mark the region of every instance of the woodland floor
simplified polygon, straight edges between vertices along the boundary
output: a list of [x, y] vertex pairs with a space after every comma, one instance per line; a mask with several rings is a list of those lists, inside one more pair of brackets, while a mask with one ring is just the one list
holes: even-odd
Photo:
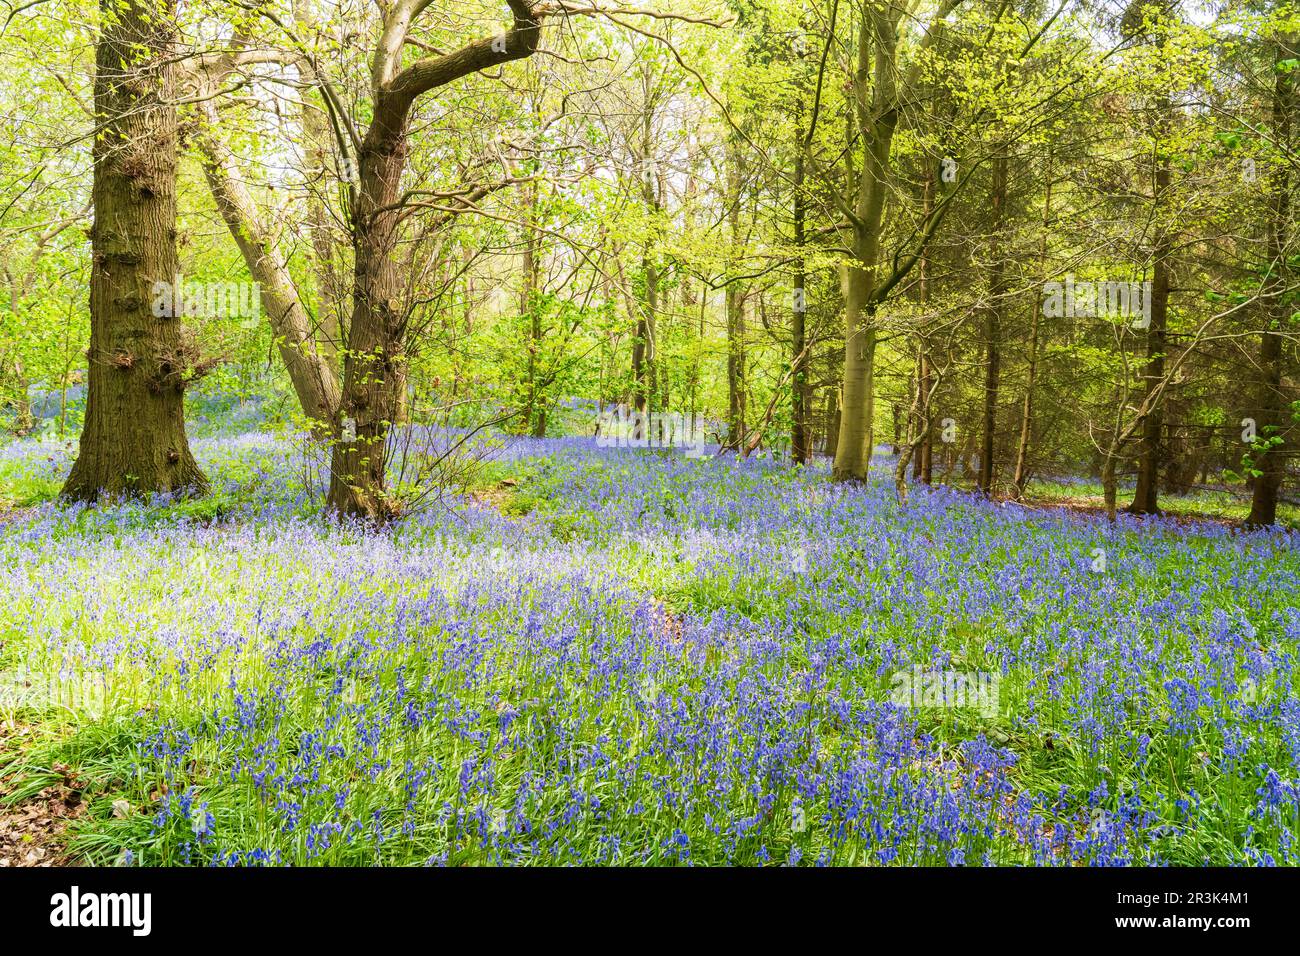
[[[435, 507], [376, 531], [321, 520], [319, 489], [304, 484], [292, 441], [258, 429], [193, 439], [213, 492], [205, 499], [67, 506], [55, 500], [73, 450], [67, 442], [0, 448], [0, 674], [0, 865], [411, 864], [995, 864], [1300, 863], [1300, 673], [1300, 563], [1294, 534], [1244, 530], [1210, 498], [1179, 499], [1166, 517], [1104, 519], [1086, 484], [1047, 485], [1023, 504], [987, 500], [956, 488], [915, 489], [906, 506], [896, 499], [888, 457], [864, 485], [834, 485], [825, 468], [597, 448], [589, 438], [527, 439], [493, 445], [479, 479], [454, 512]], [[921, 672], [1000, 681], [996, 707], [897, 698], [897, 677]], [[74, 696], [13, 697], [15, 676], [38, 673]], [[86, 696], [92, 677], [112, 692]]]
[[[53, 769], [63, 777], [60, 781], [45, 787], [35, 794], [11, 802], [6, 799], [10, 794], [6, 789], [0, 789], [0, 867], [47, 867], [63, 865], [70, 862], [66, 854], [66, 835], [68, 827], [84, 814], [83, 785], [66, 765], [56, 765]], [[27, 738], [35, 732], [30, 727], [0, 722], [0, 765], [19, 754]]]

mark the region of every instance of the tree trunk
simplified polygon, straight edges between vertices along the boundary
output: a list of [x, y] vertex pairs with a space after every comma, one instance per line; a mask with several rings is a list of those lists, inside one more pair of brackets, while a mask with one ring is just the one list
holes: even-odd
[[[918, 340], [917, 380], [918, 395], [917, 428], [922, 440], [915, 456], [914, 478], [927, 485], [932, 482], [933, 437], [931, 431], [931, 412], [930, 405], [933, 371], [927, 338], [923, 333]], [[923, 313], [930, 301], [929, 253], [927, 248], [923, 253], [918, 264], [918, 301]], [[923, 188], [923, 208], [924, 220], [928, 221], [933, 214], [935, 182], [933, 162], [927, 162]]]
[[210, 101], [201, 106], [206, 126], [196, 139], [203, 161], [205, 176], [217, 207], [241, 253], [249, 272], [259, 285], [260, 301], [277, 339], [280, 354], [301, 407], [318, 439], [330, 437], [339, 404], [339, 385], [330, 354], [317, 343], [313, 321], [303, 304], [287, 264], [271, 249], [271, 241], [262, 226], [256, 204], [240, 177], [231, 153], [216, 132], [217, 114]]
[[838, 445], [838, 437], [841, 418], [840, 403], [840, 390], [836, 388], [827, 389], [825, 419], [825, 442], [824, 449], [827, 454], [833, 454]]
[[401, 281], [393, 254], [397, 242], [399, 189], [407, 154], [407, 115], [390, 119], [379, 113], [367, 134], [360, 155], [360, 179], [353, 219], [353, 236], [355, 256], [353, 300], [349, 348], [345, 356], [341, 414], [344, 425], [342, 438], [334, 444], [328, 504], [337, 512], [377, 520], [391, 517], [396, 509], [386, 494], [387, 439], [391, 425], [399, 420], [406, 377], [405, 320]]
[[[1273, 169], [1271, 185], [1273, 210], [1268, 229], [1269, 270], [1264, 297], [1267, 326], [1261, 337], [1259, 360], [1262, 375], [1259, 390], [1258, 435], [1266, 439], [1282, 439], [1287, 428], [1288, 402], [1283, 390], [1283, 336], [1291, 311], [1287, 298], [1291, 271], [1288, 264], [1289, 228], [1291, 211], [1289, 165], [1280, 161]], [[1280, 149], [1290, 149], [1292, 137], [1292, 124], [1297, 102], [1294, 74], [1282, 64], [1295, 56], [1295, 37], [1287, 34], [1277, 40], [1272, 116], [1275, 141]], [[1255, 468], [1260, 472], [1253, 486], [1251, 511], [1247, 523], [1254, 526], [1272, 525], [1276, 520], [1277, 505], [1284, 474], [1284, 444], [1270, 446], [1255, 458]]]
[[1117, 457], [1117, 442], [1112, 442], [1111, 450], [1106, 456], [1102, 471], [1102, 482], [1105, 513], [1108, 520], [1112, 522], [1116, 521], [1117, 493], [1117, 477], [1116, 473]]
[[540, 234], [536, 226], [540, 194], [539, 184], [535, 180], [526, 186], [527, 200], [522, 259], [522, 289], [520, 299], [521, 314], [528, 317], [529, 325], [527, 383], [526, 430], [533, 437], [545, 437], [545, 403], [540, 393], [538, 361], [543, 337], [542, 319], [537, 295], [540, 282], [539, 271]]
[[743, 151], [738, 137], [733, 134], [726, 141], [727, 214], [729, 247], [724, 301], [727, 338], [728, 430], [727, 445], [738, 450], [744, 447], [746, 438], [745, 403], [746, 393], [745, 370], [745, 308], [747, 293], [733, 274], [736, 251], [744, 240], [741, 234], [740, 211], [746, 176]]
[[896, 104], [897, 31], [887, 12], [864, 5], [858, 38], [857, 70], [852, 81], [858, 130], [864, 141], [862, 166], [857, 176], [856, 221], [850, 225], [854, 260], [845, 269], [845, 353], [841, 419], [832, 475], [836, 481], [866, 480], [872, 455], [874, 412], [874, 366], [877, 338], [875, 314], [876, 271], [885, 198], [890, 180], [890, 156], [898, 115]]
[[[1171, 166], [1164, 134], [1157, 136], [1156, 147], [1160, 153], [1156, 161], [1153, 200], [1158, 233], [1153, 254], [1152, 293], [1146, 339], [1145, 391], [1144, 406], [1147, 410], [1142, 422], [1137, 476], [1133, 500], [1126, 510], [1133, 514], [1146, 515], [1159, 514], [1158, 498], [1161, 461], [1161, 435], [1163, 428], [1163, 392], [1156, 401], [1155, 393], [1164, 378], [1167, 343], [1166, 337], [1169, 293], [1169, 262], [1171, 239], [1167, 227], [1160, 219], [1171, 178]], [[1158, 105], [1162, 118], [1172, 107], [1163, 97]]]
[[910, 463], [919, 447], [926, 447], [929, 443], [930, 422], [920, 414], [920, 409], [929, 401], [929, 392], [922, 389], [932, 389], [936, 383], [922, 384], [922, 377], [918, 375], [916, 391], [912, 393], [912, 403], [908, 413], [909, 419], [917, 422], [916, 430], [911, 434], [900, 450], [894, 476], [897, 496], [901, 502], [906, 503], [908, 498], [906, 475]]
[[[659, 304], [659, 277], [655, 257], [655, 240], [648, 237], [642, 260], [642, 265], [645, 284], [645, 300], [637, 314], [636, 333], [633, 346], [634, 405], [638, 411], [649, 411], [654, 409], [655, 375], [655, 325]], [[641, 167], [639, 171], [643, 201], [652, 218], [652, 228], [657, 230], [659, 209], [658, 190], [658, 173], [653, 156], [654, 142], [651, 110], [648, 106], [643, 116], [641, 145]]]
[[840, 424], [833, 473], [834, 480], [864, 480], [867, 476], [872, 454], [872, 438], [874, 415], [874, 364], [876, 340], [873, 308], [865, 308], [871, 283], [868, 271], [855, 265], [849, 267], [848, 289], [846, 296], [846, 343], [843, 394]]
[[[1033, 426], [1033, 407], [1037, 374], [1040, 325], [1042, 306], [1036, 293], [1031, 299], [1031, 323], [1030, 346], [1026, 383], [1021, 412], [1020, 430], [1013, 479], [1013, 494], [1017, 501], [1023, 497], [1028, 480], [1028, 458]], [[1048, 248], [1048, 232], [1050, 228], [1053, 181], [1053, 166], [1051, 154], [1049, 150], [1047, 166], [1043, 219], [1043, 233], [1040, 247], [1039, 278], [1045, 278]]]
[[401, 52], [413, 17], [428, 5], [393, 4], [382, 7], [383, 29], [372, 61], [373, 117], [358, 150], [359, 179], [351, 220], [354, 261], [351, 317], [340, 407], [342, 431], [333, 448], [327, 506], [338, 513], [375, 520], [392, 517], [399, 509], [385, 489], [389, 429], [403, 415], [406, 385], [407, 304], [403, 298], [404, 281], [393, 254], [406, 211], [400, 202], [403, 173], [407, 162], [410, 111], [418, 97], [475, 72], [535, 53], [540, 36], [541, 20], [527, 0], [507, 0], [515, 23], [505, 35], [475, 41], [457, 51], [424, 58], [401, 68]]
[[986, 371], [984, 393], [982, 442], [978, 488], [985, 495], [992, 495], [995, 471], [996, 430], [1001, 359], [1001, 328], [1005, 294], [1005, 268], [1002, 231], [1005, 223], [1007, 188], [1008, 159], [1004, 151], [996, 157], [993, 164], [992, 203], [992, 244], [988, 291], [990, 301], [986, 311], [985, 342], [986, 350], [985, 357]]
[[[931, 399], [934, 390], [933, 379], [933, 364], [928, 340], [923, 336], [919, 343], [918, 384], [920, 399], [918, 415], [922, 438], [917, 457], [916, 478], [925, 485], [933, 484], [933, 439]], [[930, 254], [927, 246], [918, 264], [918, 300], [923, 310], [928, 306], [930, 299]], [[934, 215], [935, 173], [933, 163], [928, 161], [923, 188], [923, 211], [926, 222]]]
[[[29, 393], [30, 384], [21, 358], [16, 355], [13, 362], [14, 376], [15, 412], [12, 430], [14, 434], [20, 437], [24, 436], [31, 431], [35, 423]], [[67, 405], [65, 399], [63, 405]]]
[[302, 122], [306, 148], [307, 172], [310, 180], [307, 198], [307, 220], [313, 251], [312, 263], [316, 281], [316, 313], [317, 323], [315, 339], [334, 376], [336, 390], [339, 358], [346, 345], [343, 310], [345, 298], [337, 268], [337, 259], [330, 213], [324, 197], [326, 184], [335, 182], [328, 159], [335, 154], [331, 147], [329, 124], [323, 105], [316, 102], [320, 96], [308, 97], [304, 92]]
[[806, 204], [804, 193], [805, 161], [802, 126], [803, 100], [800, 93], [799, 104], [799, 121], [796, 125], [796, 151], [793, 190], [794, 243], [797, 250], [794, 277], [794, 301], [792, 305], [792, 329], [791, 350], [793, 366], [791, 397], [791, 458], [794, 463], [806, 464], [810, 458], [808, 417], [810, 397], [807, 380], [808, 365], [806, 323], [807, 298], [806, 293], [806, 265], [804, 256], [805, 236]]
[[174, 92], [174, 0], [103, 0], [101, 31], [97, 46], [94, 98], [98, 135], [94, 141], [92, 198], [95, 216], [91, 234], [92, 267], [90, 297], [91, 333], [88, 354], [88, 401], [79, 454], [63, 490], [64, 497], [93, 501], [103, 492], [111, 495], [206, 490], [206, 481], [190, 451], [184, 424], [184, 391], [194, 371], [195, 351], [177, 316], [155, 314], [158, 295], [155, 283], [173, 283], [177, 274], [176, 219], [177, 116]]
[[641, 384], [645, 410], [652, 411], [656, 409], [658, 384], [656, 344], [659, 306], [659, 270], [651, 254], [647, 254], [643, 262], [643, 268], [645, 279], [646, 297], [638, 331], [644, 347], [644, 360], [641, 372]]
[[933, 453], [932, 414], [930, 408], [932, 394], [934, 390], [933, 369], [926, 343], [922, 342], [920, 360], [919, 386], [921, 399], [918, 415], [918, 424], [922, 438], [917, 457], [918, 465], [916, 476], [920, 482], [926, 485], [932, 484], [933, 474]]
[[1013, 497], [1018, 501], [1023, 497], [1028, 479], [1028, 455], [1032, 433], [1034, 392], [1036, 384], [1040, 325], [1040, 310], [1038, 301], [1033, 301], [1031, 305], [1032, 310], [1030, 340], [1030, 348], [1025, 389], [1021, 411], [1020, 428], [1013, 477]]

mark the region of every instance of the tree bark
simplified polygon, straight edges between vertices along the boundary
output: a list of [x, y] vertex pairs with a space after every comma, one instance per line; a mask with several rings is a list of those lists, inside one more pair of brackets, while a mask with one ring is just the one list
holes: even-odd
[[877, 337], [876, 320], [875, 277], [893, 137], [898, 118], [896, 78], [898, 34], [887, 11], [874, 9], [864, 5], [858, 37], [857, 70], [852, 82], [858, 129], [864, 141], [862, 166], [858, 174], [854, 218], [849, 227], [853, 257], [845, 276], [845, 354], [841, 418], [832, 475], [835, 481], [865, 481], [871, 463], [874, 414], [874, 368]]
[[726, 141], [727, 212], [729, 251], [724, 299], [727, 339], [728, 445], [739, 451], [746, 442], [746, 392], [745, 369], [746, 363], [745, 326], [746, 290], [733, 274], [735, 253], [742, 243], [740, 212], [746, 176], [744, 157], [738, 137], [733, 134]]
[[992, 206], [992, 253], [988, 286], [989, 304], [986, 310], [985, 343], [985, 376], [982, 442], [978, 488], [985, 495], [992, 495], [995, 469], [996, 430], [1000, 381], [1002, 313], [1006, 291], [1005, 266], [1002, 232], [1005, 224], [1007, 193], [1008, 157], [1003, 151], [994, 160], [991, 200]]
[[399, 190], [407, 155], [408, 117], [404, 111], [400, 116], [377, 114], [364, 142], [360, 159], [360, 180], [353, 220], [355, 260], [351, 337], [344, 364], [344, 382], [341, 405], [345, 436], [333, 446], [329, 504], [340, 512], [375, 520], [391, 517], [395, 510], [385, 494], [389, 428], [399, 420], [406, 377], [405, 336], [406, 317], [402, 297], [402, 285], [393, 253], [397, 243]]
[[521, 266], [522, 284], [520, 303], [521, 314], [528, 317], [529, 327], [527, 373], [527, 399], [525, 428], [532, 437], [545, 437], [546, 420], [544, 400], [540, 394], [538, 361], [543, 337], [542, 320], [537, 294], [540, 281], [539, 272], [540, 234], [536, 226], [540, 196], [539, 184], [535, 180], [526, 186], [527, 197]]
[[[933, 368], [926, 335], [922, 334], [918, 340], [917, 375], [918, 401], [917, 416], [917, 429], [921, 442], [915, 454], [913, 478], [927, 485], [931, 484], [933, 475], [933, 437], [931, 427], [931, 402]], [[923, 253], [918, 263], [918, 301], [923, 313], [930, 301], [930, 258], [928, 248]], [[932, 161], [927, 161], [923, 187], [923, 214], [926, 221], [932, 216], [934, 207], [935, 174]]]
[[[1029, 477], [1028, 459], [1033, 427], [1033, 413], [1038, 364], [1038, 355], [1042, 306], [1036, 293], [1031, 299], [1031, 327], [1027, 377], [1021, 412], [1020, 430], [1013, 476], [1013, 496], [1018, 501], [1023, 497]], [[1050, 227], [1053, 184], [1053, 165], [1050, 150], [1048, 156], [1043, 217], [1043, 233], [1040, 246], [1039, 277], [1044, 279], [1046, 274], [1048, 247], [1048, 232]]]
[[101, 34], [97, 44], [94, 101], [98, 133], [93, 146], [93, 207], [88, 400], [79, 453], [62, 493], [67, 499], [96, 500], [102, 493], [112, 495], [206, 490], [206, 480], [190, 452], [184, 421], [184, 391], [195, 370], [195, 351], [177, 316], [155, 315], [157, 293], [155, 283], [173, 283], [178, 271], [176, 244], [176, 182], [178, 118], [175, 104], [175, 0], [103, 0]]
[[[1154, 145], [1159, 152], [1155, 162], [1153, 202], [1155, 207], [1157, 236], [1153, 252], [1153, 272], [1149, 321], [1146, 331], [1145, 397], [1151, 399], [1164, 377], [1167, 348], [1167, 326], [1169, 291], [1169, 260], [1172, 242], [1168, 227], [1160, 220], [1171, 179], [1171, 164], [1164, 133], [1168, 123], [1163, 119], [1171, 108], [1167, 99], [1162, 97], [1157, 105], [1162, 117], [1159, 134]], [[1138, 468], [1133, 500], [1126, 510], [1132, 514], [1155, 515], [1160, 513], [1158, 502], [1160, 469], [1162, 464], [1161, 437], [1163, 426], [1163, 401], [1148, 401], [1143, 403], [1148, 409], [1140, 426], [1141, 436], [1138, 457]]]
[[825, 415], [825, 451], [829, 454], [833, 454], [838, 445], [838, 437], [841, 418], [840, 401], [840, 389], [836, 387], [827, 389]]
[[[655, 376], [655, 352], [656, 322], [659, 306], [659, 274], [655, 256], [655, 238], [647, 238], [642, 258], [642, 265], [645, 287], [645, 299], [637, 311], [636, 332], [633, 344], [633, 360], [634, 406], [639, 411], [654, 410]], [[657, 229], [660, 207], [658, 195], [658, 173], [654, 158], [653, 119], [651, 106], [647, 103], [642, 119], [640, 150], [641, 166], [639, 172], [642, 197], [646, 209], [652, 218], [652, 229]]]
[[745, 400], [746, 396], [745, 371], [745, 293], [735, 282], [726, 286], [724, 299], [725, 303], [728, 348], [727, 361], [728, 404], [728, 446], [738, 449], [743, 446], [746, 436]]
[[316, 281], [315, 311], [317, 320], [314, 338], [337, 383], [340, 357], [346, 346], [346, 331], [344, 319], [345, 297], [338, 266], [334, 235], [329, 209], [324, 197], [326, 184], [335, 182], [329, 161], [334, 154], [331, 144], [328, 120], [323, 106], [315, 102], [320, 97], [303, 95], [302, 124], [306, 148], [307, 171], [309, 180], [307, 200], [307, 223], [313, 251], [312, 263]]
[[280, 354], [302, 409], [317, 437], [325, 440], [332, 434], [340, 398], [339, 385], [330, 354], [317, 341], [312, 320], [301, 300], [287, 264], [274, 252], [270, 238], [263, 229], [254, 199], [239, 176], [232, 154], [216, 133], [217, 115], [210, 101], [203, 105], [202, 113], [206, 126], [195, 139], [202, 157], [205, 176], [216, 205], [259, 289], [261, 304], [275, 334]]
[[933, 366], [926, 343], [922, 341], [920, 359], [920, 373], [918, 385], [922, 399], [918, 413], [918, 428], [922, 438], [917, 457], [918, 465], [916, 477], [923, 484], [928, 485], [932, 484], [933, 474], [933, 453], [932, 414], [930, 408], [932, 394], [934, 390], [933, 375]]
[[[1270, 261], [1264, 296], [1267, 326], [1261, 337], [1259, 357], [1261, 376], [1259, 391], [1258, 435], [1267, 439], [1285, 439], [1289, 404], [1283, 389], [1283, 333], [1291, 312], [1286, 296], [1290, 285], [1291, 271], [1288, 264], [1288, 253], [1291, 210], [1289, 164], [1279, 161], [1271, 173], [1272, 213], [1268, 226], [1267, 251]], [[1282, 64], [1295, 56], [1295, 36], [1278, 37], [1276, 48], [1272, 117], [1275, 140], [1279, 148], [1290, 149], [1297, 98], [1294, 74]], [[1275, 523], [1279, 495], [1284, 475], [1284, 453], [1287, 444], [1269, 446], [1253, 462], [1258, 472], [1252, 492], [1252, 507], [1247, 523], [1253, 526], [1266, 526]]]
[[806, 216], [806, 199], [804, 195], [805, 169], [805, 153], [803, 143], [803, 99], [800, 93], [798, 104], [799, 121], [796, 126], [796, 148], [793, 191], [793, 223], [796, 258], [793, 282], [795, 300], [792, 304], [792, 326], [791, 349], [793, 368], [791, 394], [791, 458], [794, 463], [806, 464], [810, 457], [808, 420], [810, 397], [807, 380], [808, 364], [806, 322], [807, 299], [806, 288], [806, 261], [804, 256]]
[[12, 430], [15, 435], [21, 437], [27, 435], [32, 429], [35, 423], [29, 393], [30, 383], [26, 373], [25, 367], [20, 357], [15, 355], [12, 365], [14, 372], [14, 387], [13, 385], [15, 411]]
[[354, 254], [353, 299], [340, 408], [345, 430], [333, 448], [327, 506], [339, 513], [378, 521], [394, 516], [399, 508], [387, 493], [386, 476], [389, 429], [402, 415], [406, 378], [407, 313], [402, 294], [404, 285], [394, 256], [402, 216], [401, 183], [408, 156], [410, 111], [419, 96], [472, 73], [533, 55], [540, 39], [541, 17], [526, 0], [507, 0], [515, 22], [507, 33], [473, 42], [453, 52], [434, 54], [403, 67], [401, 53], [412, 20], [428, 5], [416, 2], [396, 3], [384, 8], [383, 30], [371, 65], [375, 99], [373, 118], [361, 142], [358, 156], [359, 179], [351, 222]]

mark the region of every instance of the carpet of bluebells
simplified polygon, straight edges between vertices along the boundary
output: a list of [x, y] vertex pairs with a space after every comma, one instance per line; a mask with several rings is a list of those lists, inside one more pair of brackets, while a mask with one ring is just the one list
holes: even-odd
[[[1296, 536], [1022, 508], [937, 488], [898, 502], [883, 458], [877, 483], [833, 485], [824, 469], [596, 446], [592, 439], [519, 440], [503, 444], [488, 467], [496, 493], [407, 517], [382, 531], [324, 521], [291, 443], [249, 423], [193, 441], [215, 492], [209, 501], [70, 507], [45, 498], [0, 514], [0, 672], [104, 691], [0, 703], [0, 721], [33, 729], [23, 750], [0, 758], [12, 800], [45, 786], [55, 764], [72, 767], [92, 802], [70, 838], [74, 856], [100, 864], [699, 864], [956, 865], [1297, 864], [1300, 821], [1300, 564]], [[997, 710], [903, 706], [891, 699], [892, 674], [915, 669], [997, 674]], [[0, 487], [56, 488], [71, 462], [68, 444], [29, 440], [0, 447]]]

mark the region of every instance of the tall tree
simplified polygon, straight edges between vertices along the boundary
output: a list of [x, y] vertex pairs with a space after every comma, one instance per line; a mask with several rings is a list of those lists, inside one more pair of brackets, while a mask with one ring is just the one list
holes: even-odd
[[413, 21], [429, 8], [429, 0], [396, 0], [382, 9], [383, 26], [371, 66], [372, 120], [363, 137], [358, 135], [358, 180], [351, 225], [355, 261], [352, 316], [340, 406], [345, 426], [333, 448], [328, 504], [339, 513], [377, 519], [391, 516], [393, 506], [385, 494], [389, 428], [398, 420], [407, 377], [407, 318], [402, 305], [403, 280], [394, 255], [404, 217], [402, 178], [407, 165], [411, 111], [421, 96], [476, 72], [533, 55], [539, 43], [542, 15], [526, 0], [508, 0], [514, 25], [503, 34], [474, 41], [453, 52], [432, 54], [403, 67], [402, 50], [407, 43]]
[[[910, 10], [901, 4], [864, 1], [856, 31], [854, 66], [848, 79], [852, 116], [847, 132], [845, 178], [852, 186], [851, 194], [835, 194], [846, 221], [844, 231], [849, 259], [844, 269], [845, 343], [840, 421], [832, 473], [836, 480], [865, 480], [872, 455], [876, 347], [878, 339], [877, 310], [916, 264], [948, 208], [941, 203], [913, 234], [914, 245], [893, 258], [892, 268], [882, 273], [879, 259], [887, 198], [893, 174], [893, 141], [905, 103], [916, 97], [921, 73], [917, 61], [903, 67], [899, 49], [909, 35]], [[943, 32], [946, 19], [964, 0], [940, 0], [914, 52], [924, 54]], [[859, 159], [855, 169], [849, 161], [857, 149]]]
[[983, 401], [983, 428], [978, 489], [985, 495], [992, 495], [995, 467], [996, 432], [1001, 363], [1001, 336], [1007, 289], [1003, 231], [1006, 225], [1008, 158], [1005, 151], [1000, 151], [993, 162], [993, 179], [990, 197], [992, 209], [992, 256], [989, 265], [988, 294], [989, 299], [985, 312], [985, 379]]
[[793, 286], [791, 351], [792, 371], [791, 396], [791, 458], [795, 463], [806, 464], [810, 457], [809, 409], [811, 397], [808, 381], [809, 365], [807, 329], [807, 265], [806, 250], [807, 198], [805, 193], [806, 153], [804, 126], [806, 109], [802, 88], [796, 94], [795, 162], [792, 189], [795, 256]]
[[749, 293], [746, 282], [735, 275], [737, 262], [743, 248], [745, 236], [741, 223], [741, 210], [748, 177], [744, 154], [738, 135], [732, 134], [727, 137], [726, 158], [726, 196], [729, 251], [724, 303], [726, 314], [728, 415], [728, 444], [738, 450], [743, 447], [746, 437], [747, 384], [746, 379], [746, 328], [745, 315]]
[[[1167, 351], [1168, 308], [1170, 293], [1170, 263], [1174, 238], [1166, 207], [1172, 179], [1171, 150], [1173, 108], [1169, 92], [1162, 90], [1153, 99], [1148, 127], [1151, 153], [1151, 214], [1149, 218], [1153, 235], [1151, 260], [1152, 282], [1149, 314], [1143, 316], [1146, 334], [1146, 360], [1143, 375], [1146, 411], [1141, 420], [1137, 478], [1133, 499], [1127, 510], [1132, 514], [1159, 514], [1158, 495], [1162, 460], [1163, 400], [1153, 400], [1163, 380]], [[1161, 32], [1156, 47], [1163, 52], [1166, 44], [1164, 33], [1172, 23], [1172, 3], [1140, 1], [1128, 10], [1128, 19], [1139, 14], [1143, 19], [1138, 25], [1126, 18], [1126, 33], [1133, 37], [1153, 29]]]
[[94, 88], [93, 207], [88, 402], [79, 453], [62, 493], [69, 498], [92, 500], [102, 494], [166, 492], [205, 488], [206, 480], [191, 454], [184, 423], [184, 390], [199, 369], [195, 349], [184, 330], [172, 294], [161, 309], [158, 283], [173, 283], [177, 275], [176, 224], [177, 114], [174, 93], [176, 34], [174, 0], [102, 0]]
[[[1270, 177], [1271, 210], [1267, 228], [1267, 274], [1262, 292], [1265, 326], [1259, 345], [1258, 423], [1261, 453], [1257, 453], [1255, 466], [1259, 473], [1254, 480], [1249, 525], [1271, 525], [1276, 521], [1279, 492], [1283, 480], [1289, 405], [1283, 386], [1284, 357], [1283, 342], [1293, 307], [1290, 259], [1291, 221], [1290, 158], [1275, 162]], [[1294, 125], [1298, 101], [1294, 70], [1297, 56], [1295, 35], [1283, 33], [1275, 39], [1274, 76], [1271, 109], [1271, 123], [1275, 146], [1292, 156]]]

